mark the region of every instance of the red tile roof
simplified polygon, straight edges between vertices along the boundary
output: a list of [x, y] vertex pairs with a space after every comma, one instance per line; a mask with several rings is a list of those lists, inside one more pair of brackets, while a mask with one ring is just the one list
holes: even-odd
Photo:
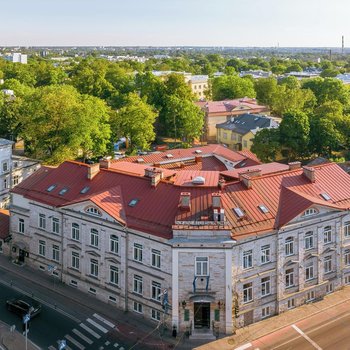
[[[218, 192], [219, 188], [215, 185], [218, 181], [219, 172], [186, 171], [178, 172], [174, 183], [163, 179], [155, 188], [151, 186], [151, 178], [127, 174], [104, 168], [91, 180], [87, 179], [88, 166], [74, 162], [65, 162], [55, 169], [43, 167], [13, 189], [14, 193], [21, 194], [30, 199], [53, 206], [64, 206], [80, 201], [90, 200], [113, 217], [130, 228], [167, 238], [172, 238], [172, 226], [181, 227], [194, 227], [200, 222], [211, 230], [219, 230], [228, 227], [232, 227], [232, 236], [237, 239], [250, 234], [259, 234], [280, 228], [311, 206], [322, 206], [336, 210], [350, 209], [350, 176], [334, 163], [320, 165], [315, 167], [315, 182], [311, 182], [303, 173], [303, 169], [274, 173], [250, 178], [251, 187], [247, 188], [243, 182], [237, 181], [227, 185], [221, 189], [221, 201], [227, 221], [224, 226], [213, 224], [212, 194]], [[188, 184], [187, 176], [205, 175], [209, 185], [214, 187], [196, 186]], [[181, 192], [189, 192], [191, 197], [189, 210], [180, 210], [179, 201]], [[233, 209], [239, 207], [243, 213], [243, 217], [237, 217]], [[58, 193], [64, 187], [69, 189], [63, 196]], [[265, 214], [258, 206], [263, 205], [269, 210]], [[85, 186], [90, 188], [85, 194], [79, 193]], [[327, 201], [320, 194], [327, 193], [331, 198]], [[46, 191], [53, 183], [57, 187], [50, 192]], [[135, 206], [128, 205], [132, 199], [138, 200]]]
[[201, 158], [201, 161], [197, 162], [193, 159], [188, 161], [181, 162], [183, 161], [178, 162], [163, 164], [158, 165], [162, 168], [166, 169], [179, 170], [192, 170], [215, 171], [222, 171], [227, 170], [226, 166], [219, 160], [214, 156], [207, 156]]
[[[174, 186], [191, 187], [217, 187], [219, 182], [219, 172], [213, 171], [207, 171], [187, 170], [184, 170], [177, 172], [176, 176], [174, 180]], [[193, 184], [193, 179], [197, 178], [195, 177], [202, 177], [205, 179], [205, 183], [203, 185]]]
[[8, 210], [0, 209], [0, 239], [4, 239], [9, 236], [9, 222], [10, 214]]
[[[110, 167], [110, 168], [119, 172], [126, 173], [137, 176], [144, 176], [145, 174], [145, 169], [146, 169], [150, 167], [150, 165], [144, 164], [131, 163], [127, 161], [122, 161], [118, 162], [111, 162]], [[163, 172], [164, 177], [170, 177], [175, 175], [177, 171], [164, 169]]]

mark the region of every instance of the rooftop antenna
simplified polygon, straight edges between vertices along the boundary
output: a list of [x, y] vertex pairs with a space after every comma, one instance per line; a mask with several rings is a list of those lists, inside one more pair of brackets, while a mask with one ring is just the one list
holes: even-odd
[[344, 34], [342, 37], [342, 52], [341, 50], [343, 56], [344, 52]]

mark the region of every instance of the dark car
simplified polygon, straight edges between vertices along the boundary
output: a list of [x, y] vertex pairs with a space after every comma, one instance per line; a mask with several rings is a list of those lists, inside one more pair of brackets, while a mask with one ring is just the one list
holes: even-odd
[[11, 299], [6, 301], [6, 305], [8, 310], [17, 314], [22, 317], [27, 314], [30, 314], [31, 319], [32, 318], [39, 314], [41, 311], [42, 305], [37, 302], [34, 300], [30, 298], [24, 297], [18, 297], [20, 298]]

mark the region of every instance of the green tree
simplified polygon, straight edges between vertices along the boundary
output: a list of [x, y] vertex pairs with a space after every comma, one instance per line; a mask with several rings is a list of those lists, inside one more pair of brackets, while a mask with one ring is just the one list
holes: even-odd
[[212, 86], [212, 91], [213, 99], [216, 100], [232, 99], [236, 98], [249, 97], [253, 98], [256, 97], [256, 93], [254, 89], [254, 83], [249, 79], [240, 78], [239, 76], [235, 75], [228, 76], [224, 76], [218, 77], [213, 79]]
[[279, 129], [262, 129], [255, 135], [251, 149], [252, 152], [256, 154], [259, 159], [264, 162], [268, 162], [275, 161], [278, 154], [281, 148], [280, 141]]
[[80, 156], [86, 157], [95, 156], [101, 156], [105, 154], [110, 137], [110, 128], [108, 123], [109, 117], [109, 110], [105, 103], [97, 98], [90, 96], [80, 95], [74, 87], [65, 85], [51, 85], [49, 86], [37, 88], [33, 94], [26, 98], [24, 111], [22, 117], [21, 135], [25, 142], [27, 152], [32, 155], [49, 163], [55, 164], [67, 159], [71, 159]]
[[304, 157], [309, 153], [308, 149], [310, 137], [310, 124], [308, 116], [304, 113], [299, 111], [290, 111], [284, 115], [281, 123], [279, 128], [281, 145], [287, 149], [289, 154], [288, 158], [294, 159], [298, 157]]
[[257, 100], [261, 103], [270, 106], [272, 105], [274, 97], [276, 93], [278, 88], [277, 84], [277, 80], [273, 77], [267, 77], [269, 78], [264, 78], [256, 79], [254, 83], [254, 85], [256, 93]]
[[112, 118], [112, 129], [117, 138], [126, 137], [129, 141], [132, 149], [149, 149], [151, 143], [155, 138], [154, 125], [156, 118], [156, 114], [151, 106], [145, 102], [135, 93], [130, 93], [127, 97], [125, 106], [118, 111]]

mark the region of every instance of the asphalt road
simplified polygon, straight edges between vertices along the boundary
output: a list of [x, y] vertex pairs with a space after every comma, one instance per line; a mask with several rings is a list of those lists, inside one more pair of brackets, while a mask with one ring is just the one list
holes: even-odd
[[17, 330], [22, 331], [22, 321], [19, 316], [7, 310], [6, 305], [6, 300], [25, 294], [32, 296], [43, 305], [41, 313], [30, 321], [29, 328], [28, 338], [41, 348], [53, 350], [58, 348], [58, 340], [65, 340], [67, 344], [66, 350], [100, 350], [121, 350], [129, 348], [119, 341], [115, 325], [100, 315], [79, 305], [73, 303], [69, 300], [63, 297], [52, 300], [52, 296], [45, 293], [45, 290], [40, 291], [28, 281], [24, 281], [12, 280], [12, 287], [5, 272], [1, 270], [0, 279], [0, 319], [10, 325], [15, 325]]
[[250, 350], [254, 349], [265, 350], [329, 350], [350, 350], [350, 303], [346, 302], [329, 309], [328, 309], [308, 318], [263, 337], [241, 347], [236, 350]]

